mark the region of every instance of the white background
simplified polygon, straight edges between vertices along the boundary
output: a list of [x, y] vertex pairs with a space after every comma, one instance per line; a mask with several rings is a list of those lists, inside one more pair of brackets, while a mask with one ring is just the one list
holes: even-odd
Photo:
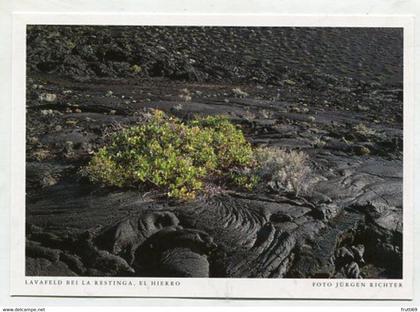
[[[93, 298], [9, 298], [9, 284], [10, 212], [10, 142], [11, 75], [11, 62], [12, 54], [11, 33], [12, 11], [62, 12], [112, 12], [163, 13], [249, 13], [292, 14], [303, 15], [308, 14], [337, 15], [386, 15], [390, 14], [409, 15], [418, 15], [420, 11], [420, 1], [360, 0], [289, 0], [274, 0], [270, 1], [258, 0], [228, 0], [214, 1], [208, 0], [148, 1], [76, 0], [68, 1], [60, 0], [17, 1], [0, 0], [0, 160], [0, 307], [25, 307], [62, 305], [66, 306], [109, 305], [123, 306], [128, 305], [194, 305], [198, 304], [241, 305], [253, 305], [256, 301], [242, 300], [188, 300], [125, 298], [115, 299]], [[348, 301], [344, 302], [332, 301], [258, 301], [257, 305], [286, 305], [297, 304], [314, 306], [319, 305], [385, 305], [390, 306], [395, 305], [396, 311], [401, 307], [420, 306], [420, 257], [419, 248], [415, 248], [415, 302], [398, 302]], [[416, 204], [420, 198], [420, 193], [415, 188], [415, 246], [420, 244], [420, 226], [419, 209]], [[415, 175], [414, 186], [420, 182], [419, 147], [415, 147], [414, 165]], [[415, 89], [416, 93], [416, 103], [420, 98], [420, 91], [419, 78], [420, 68], [418, 64], [415, 71], [416, 75]], [[414, 135], [415, 143], [419, 142], [420, 127], [416, 126]], [[418, 105], [415, 105], [415, 124], [420, 122]], [[420, 59], [420, 51], [417, 40], [415, 54], [416, 60]], [[419, 27], [416, 23], [416, 31], [419, 35]]]

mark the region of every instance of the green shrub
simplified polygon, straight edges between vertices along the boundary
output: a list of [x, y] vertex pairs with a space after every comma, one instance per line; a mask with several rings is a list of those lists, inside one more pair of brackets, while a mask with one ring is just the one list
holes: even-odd
[[[128, 128], [116, 133], [111, 137], [110, 144], [98, 150], [83, 171], [91, 181], [119, 187], [134, 187], [142, 185], [157, 188], [165, 191], [169, 197], [186, 200], [195, 198], [197, 192], [203, 189], [203, 182], [212, 177], [228, 176], [233, 169], [237, 170], [250, 167], [254, 164], [253, 151], [240, 129], [223, 116], [212, 116], [197, 118], [185, 123], [176, 118], [166, 116], [163, 112], [156, 110], [153, 116], [145, 124]], [[250, 186], [249, 182], [236, 179], [240, 186]]]

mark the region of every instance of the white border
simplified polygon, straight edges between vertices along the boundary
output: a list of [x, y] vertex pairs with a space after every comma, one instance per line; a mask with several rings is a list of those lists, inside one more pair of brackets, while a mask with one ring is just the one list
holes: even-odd
[[[11, 295], [68, 296], [156, 297], [253, 298], [316, 299], [320, 298], [341, 299], [411, 299], [413, 295], [413, 179], [413, 122], [414, 86], [413, 81], [414, 19], [409, 16], [324, 16], [308, 15], [304, 16], [253, 14], [234, 15], [230, 14], [195, 14], [191, 15], [171, 14], [125, 14], [65, 13], [30, 13], [20, 12], [13, 15], [12, 123], [11, 218], [12, 229], [11, 238]], [[404, 147], [403, 250], [403, 280], [363, 280], [366, 284], [378, 282], [402, 282], [403, 288], [322, 288], [312, 287], [312, 282], [355, 282], [355, 280], [291, 279], [247, 279], [225, 278], [186, 278], [182, 279], [154, 278], [124, 278], [128, 280], [169, 280], [180, 281], [181, 287], [135, 287], [83, 286], [74, 287], [58, 286], [41, 286], [25, 285], [25, 280], [60, 280], [64, 282], [68, 280], [91, 281], [110, 280], [110, 278], [79, 277], [75, 278], [35, 277], [25, 278], [24, 256], [25, 252], [25, 110], [26, 48], [26, 24], [138, 25], [176, 25], [191, 26], [196, 25], [219, 26], [279, 26], [324, 27], [404, 27]]]

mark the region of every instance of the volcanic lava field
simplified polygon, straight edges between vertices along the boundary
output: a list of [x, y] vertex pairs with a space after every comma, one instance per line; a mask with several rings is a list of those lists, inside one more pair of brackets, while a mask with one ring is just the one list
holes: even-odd
[[[402, 80], [403, 39], [401, 29], [384, 28], [193, 27], [49, 26], [38, 25], [27, 28], [26, 149], [26, 276], [234, 277], [259, 278], [402, 278], [403, 85]], [[195, 200], [184, 202], [133, 189], [108, 187], [90, 182], [78, 173], [106, 141], [107, 136], [121, 128], [141, 123], [154, 108], [185, 121], [195, 115], [225, 115], [241, 129], [253, 147], [263, 146], [303, 152], [308, 155], [311, 174], [308, 191], [301, 194], [221, 188], [209, 196], [198, 196]]]

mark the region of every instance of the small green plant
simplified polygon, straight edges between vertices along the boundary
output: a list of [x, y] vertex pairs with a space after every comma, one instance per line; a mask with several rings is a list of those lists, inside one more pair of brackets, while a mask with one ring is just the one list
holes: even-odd
[[377, 134], [377, 132], [373, 129], [369, 128], [365, 125], [363, 123], [359, 123], [353, 127], [354, 132], [358, 135], [365, 138], [378, 135]]
[[[148, 186], [164, 190], [169, 197], [185, 200], [194, 199], [198, 191], [203, 190], [203, 184], [212, 177], [230, 176], [232, 170], [243, 170], [254, 165], [253, 151], [240, 129], [229, 121], [226, 117], [220, 116], [199, 117], [185, 123], [177, 118], [169, 117], [157, 109], [148, 122], [142, 125], [127, 128], [114, 134], [111, 138], [109, 145], [103, 147], [96, 152], [89, 163], [82, 171], [92, 181], [111, 186], [124, 187]], [[252, 181], [248, 181], [238, 178], [234, 180], [238, 185], [248, 187]]]
[[130, 68], [131, 72], [135, 74], [140, 74], [138, 73], [142, 72], [142, 67], [136, 64], [132, 65]]
[[253, 190], [260, 181], [260, 177], [256, 175], [253, 169], [250, 168], [231, 170], [229, 170], [229, 177], [233, 184], [249, 191]]
[[308, 155], [303, 152], [293, 151], [294, 150], [288, 151], [277, 148], [268, 148], [260, 148], [255, 151], [255, 158], [257, 162], [257, 166], [255, 168], [255, 173], [262, 181], [266, 182], [267, 186], [276, 191], [291, 193], [298, 195], [301, 191], [305, 189], [309, 175], [311, 171], [308, 162], [309, 158]]

